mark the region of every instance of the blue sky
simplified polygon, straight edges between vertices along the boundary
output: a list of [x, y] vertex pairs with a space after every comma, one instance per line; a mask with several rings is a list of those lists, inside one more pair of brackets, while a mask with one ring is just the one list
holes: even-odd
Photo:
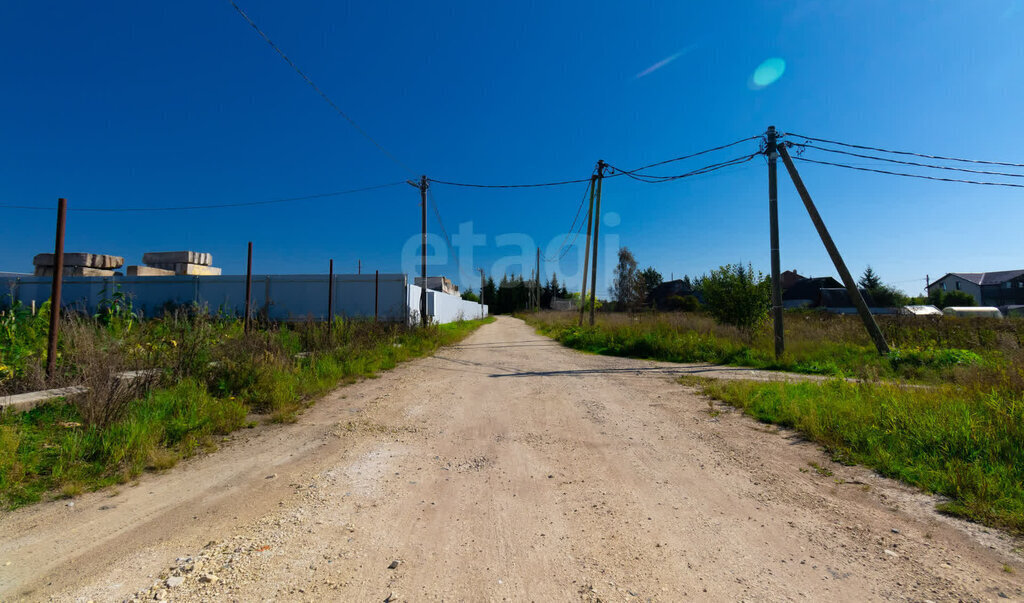
[[[471, 182], [529, 182], [588, 177], [598, 159], [629, 168], [761, 133], [772, 123], [784, 131], [898, 149], [1023, 163], [1024, 9], [1020, 0], [953, 2], [751, 2], [728, 6], [678, 2], [361, 3], [244, 1], [241, 6], [339, 105], [416, 175]], [[63, 195], [72, 207], [149, 207], [270, 200], [393, 182], [411, 177], [345, 122], [272, 51], [225, 1], [171, 3], [5, 3], [0, 10], [0, 70], [5, 90], [0, 96], [0, 204], [53, 205]], [[276, 205], [188, 212], [69, 214], [66, 249], [116, 253], [137, 264], [146, 250], [208, 250], [228, 274], [244, 271], [246, 241], [254, 241], [256, 272], [317, 273], [334, 257], [337, 270], [401, 271], [421, 226], [417, 192], [405, 185], [352, 195]], [[848, 264], [857, 273], [870, 263], [884, 279], [912, 293], [946, 272], [1024, 268], [1024, 190], [912, 180], [802, 164], [802, 174]], [[604, 183], [603, 245], [630, 247], [641, 263], [675, 275], [699, 273], [738, 260], [768, 271], [767, 175], [763, 159], [735, 168], [673, 183], [647, 184], [616, 178]], [[432, 193], [451, 234], [468, 227], [486, 242], [472, 252], [472, 268], [520, 270], [515, 243], [559, 247], [585, 186], [516, 190], [461, 189], [435, 184]], [[835, 273], [792, 186], [780, 168], [782, 265], [813, 276]], [[0, 270], [30, 271], [33, 254], [53, 249], [54, 212], [0, 209]], [[749, 84], [758, 65], [778, 57], [787, 65], [778, 81], [757, 90]], [[577, 285], [575, 249], [558, 264], [543, 265]], [[711, 162], [757, 150], [752, 141], [709, 158]], [[447, 265], [430, 267], [431, 273], [457, 274], [452, 257]], [[602, 253], [600, 293], [612, 268]], [[699, 159], [679, 166], [679, 171], [705, 164]], [[440, 232], [432, 211], [429, 229]]]

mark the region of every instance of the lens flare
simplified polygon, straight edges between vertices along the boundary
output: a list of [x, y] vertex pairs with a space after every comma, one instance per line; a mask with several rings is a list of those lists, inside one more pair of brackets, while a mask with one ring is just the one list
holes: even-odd
[[783, 74], [786, 68], [786, 62], [783, 58], [774, 57], [766, 60], [757, 67], [752, 76], [750, 82], [750, 87], [755, 90], [764, 88], [776, 82]]

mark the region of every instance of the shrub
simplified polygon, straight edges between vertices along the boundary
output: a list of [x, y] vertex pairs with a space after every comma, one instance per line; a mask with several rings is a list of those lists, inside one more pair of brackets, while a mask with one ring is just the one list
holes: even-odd
[[668, 310], [673, 311], [693, 312], [700, 310], [700, 304], [696, 297], [692, 295], [688, 295], [682, 296], [678, 295], [674, 295], [666, 298], [666, 306]]
[[701, 279], [701, 286], [708, 311], [718, 322], [732, 325], [749, 332], [761, 324], [768, 315], [771, 296], [769, 279], [765, 278], [760, 272], [755, 272], [749, 264], [746, 268], [741, 264], [728, 264], [717, 269]]

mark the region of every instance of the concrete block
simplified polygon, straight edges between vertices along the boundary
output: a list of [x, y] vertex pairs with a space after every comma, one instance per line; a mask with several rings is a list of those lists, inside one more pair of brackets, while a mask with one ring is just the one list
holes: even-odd
[[189, 263], [173, 263], [171, 264], [151, 264], [150, 267], [166, 270], [172, 270], [177, 275], [221, 275], [222, 269], [217, 267], [193, 264]]
[[[64, 253], [64, 267], [73, 266], [103, 269], [116, 269], [122, 267], [124, 263], [124, 257], [110, 255], [76, 252], [72, 253]], [[55, 264], [55, 254], [51, 253], [42, 253], [36, 255], [33, 260], [33, 265], [39, 267], [53, 267]]]
[[[106, 277], [115, 275], [115, 270], [102, 269], [79, 266], [65, 266], [63, 272], [63, 276], [68, 277], [86, 276], [89, 277]], [[35, 276], [48, 276], [52, 277], [56, 268], [52, 266], [35, 266]]]
[[192, 264], [204, 266], [212, 266], [212, 254], [192, 251], [171, 251], [169, 252], [148, 252], [143, 255], [143, 263], [152, 266], [167, 264]]
[[153, 266], [138, 266], [132, 265], [127, 267], [127, 276], [171, 276], [175, 275], [175, 271], [166, 269], [151, 267]]

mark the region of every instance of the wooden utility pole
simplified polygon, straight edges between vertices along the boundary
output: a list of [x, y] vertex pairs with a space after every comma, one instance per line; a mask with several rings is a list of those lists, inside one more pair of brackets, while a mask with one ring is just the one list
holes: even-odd
[[589, 207], [587, 217], [587, 227], [586, 244], [584, 254], [583, 276], [581, 286], [580, 302], [578, 326], [582, 326], [586, 304], [587, 284], [590, 250], [593, 211], [595, 198], [595, 186], [596, 176], [592, 176], [590, 182], [590, 194]]
[[890, 351], [884, 337], [860, 293], [855, 282], [828, 231], [809, 194], [784, 144], [777, 146], [778, 151], [784, 162], [791, 178], [800, 195], [812, 221], [815, 226], [824, 245], [841, 277], [850, 298], [856, 307], [867, 330], [874, 342], [880, 355], [887, 355]]
[[426, 266], [427, 258], [427, 197], [428, 181], [426, 175], [422, 175], [419, 186], [421, 197], [421, 224], [422, 228], [421, 239], [421, 270], [422, 284], [420, 302], [420, 306], [421, 324], [426, 327], [428, 323], [427, 312], [427, 270]]
[[248, 242], [247, 263], [246, 283], [245, 294], [244, 333], [249, 333], [251, 326], [251, 300], [252, 278], [252, 241]]
[[774, 327], [774, 338], [775, 356], [778, 361], [783, 355], [785, 346], [784, 335], [782, 289], [780, 278], [780, 245], [778, 211], [777, 180], [777, 138], [775, 126], [769, 126], [766, 134], [767, 144], [769, 199], [770, 227], [771, 262], [772, 312]]
[[46, 376], [48, 381], [52, 381], [55, 374], [62, 292], [62, 285], [64, 262], [64, 246], [67, 202], [65, 198], [59, 198], [56, 229], [55, 245], [54, 268], [51, 285], [51, 300], [48, 342], [48, 350]]
[[593, 224], [593, 246], [591, 272], [592, 275], [590, 292], [591, 300], [589, 323], [592, 327], [595, 323], [596, 291], [596, 279], [599, 243], [599, 228], [601, 213], [600, 209], [603, 174], [606, 165], [603, 160], [598, 160], [598, 172], [596, 176], [596, 207]]
[[535, 297], [536, 309], [540, 311], [541, 302], [540, 273], [540, 250], [537, 246], [536, 253], [536, 270], [535, 293]]
[[484, 299], [485, 281], [484, 268], [479, 268], [480, 275], [481, 279], [480, 292], [481, 318], [484, 318], [484, 310], [483, 310], [485, 302]]
[[329, 264], [328, 295], [328, 311], [327, 313], [328, 329], [329, 336], [333, 330], [333, 300], [334, 286], [333, 259], [330, 259]]
[[374, 322], [378, 322], [379, 300], [379, 268], [375, 272], [375, 288], [374, 311]]

